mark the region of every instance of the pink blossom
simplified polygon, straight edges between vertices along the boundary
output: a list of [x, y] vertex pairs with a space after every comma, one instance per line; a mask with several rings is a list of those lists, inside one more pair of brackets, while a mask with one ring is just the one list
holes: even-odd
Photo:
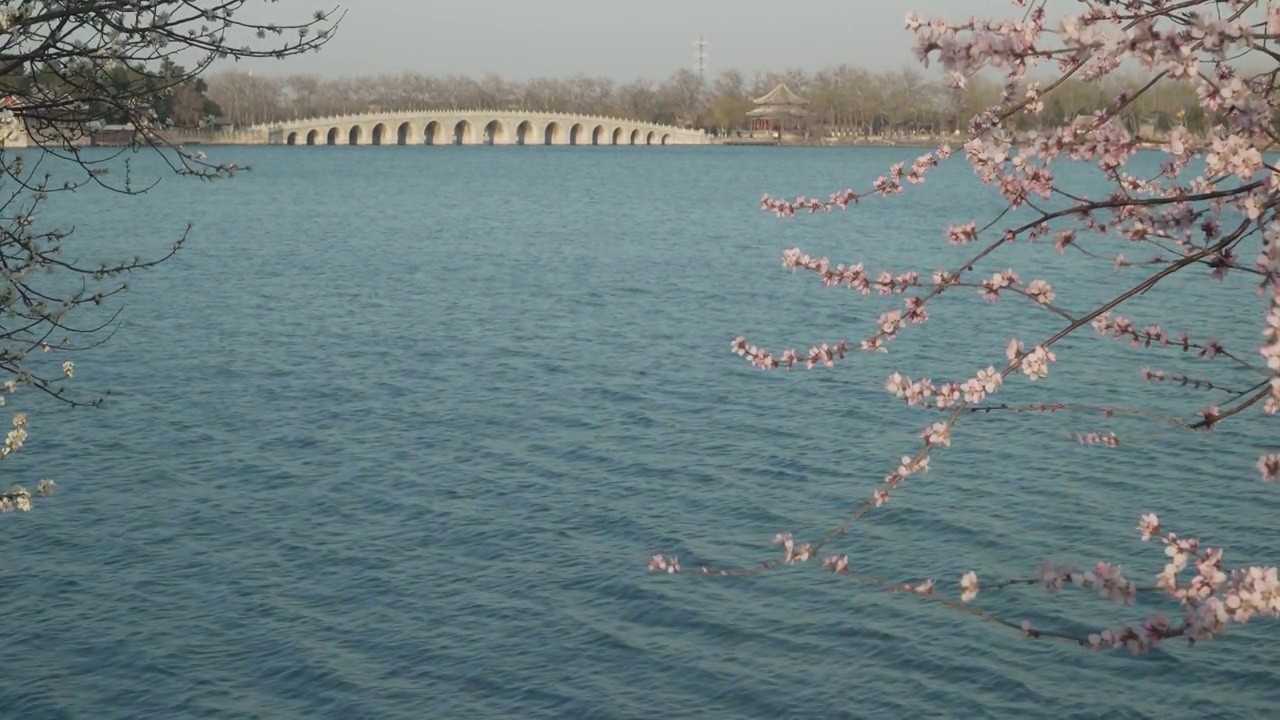
[[1263, 454], [1258, 460], [1257, 467], [1264, 481], [1269, 482], [1280, 480], [1280, 453]]
[[935, 398], [935, 403], [937, 407], [945, 409], [956, 404], [962, 399], [964, 392], [961, 385], [957, 383], [951, 382], [943, 385], [937, 388], [937, 394]]
[[1056, 360], [1056, 355], [1043, 346], [1037, 346], [1032, 352], [1024, 357], [1021, 362], [1021, 369], [1027, 375], [1029, 380], [1034, 380], [1047, 377], [1049, 362]]
[[1149, 540], [1152, 536], [1158, 534], [1160, 530], [1160, 522], [1158, 516], [1152, 513], [1148, 513], [1141, 516], [1139, 520], [1138, 528], [1141, 532], [1142, 538], [1144, 542]]
[[970, 222], [960, 226], [955, 226], [948, 229], [948, 238], [950, 243], [954, 245], [963, 245], [977, 240], [977, 227], [975, 222]]
[[812, 559], [815, 549], [812, 545], [807, 543], [801, 544], [796, 543], [791, 533], [778, 533], [774, 539], [774, 544], [782, 545], [784, 553], [784, 562], [788, 564], [802, 563]]
[[1006, 357], [1010, 362], [1014, 362], [1023, 352], [1023, 347], [1021, 342], [1016, 339], [1012, 339], [1006, 348]]
[[833, 555], [823, 559], [822, 566], [824, 569], [828, 569], [835, 573], [848, 573], [848, 560], [847, 555]]
[[1094, 589], [1102, 596], [1112, 600], [1132, 604], [1135, 599], [1136, 585], [1124, 577], [1119, 566], [1100, 561], [1096, 563], [1093, 569], [1084, 573], [1082, 583], [1084, 587]]
[[1045, 562], [1040, 566], [1038, 574], [1040, 581], [1048, 591], [1056, 591], [1062, 587], [1063, 581], [1069, 578], [1071, 571], [1069, 566], [1062, 565], [1052, 562]]
[[1020, 283], [1018, 276], [1011, 270], [1006, 270], [993, 274], [990, 279], [982, 281], [982, 292], [985, 298], [994, 303], [999, 297], [1000, 291], [1006, 288], [1012, 287]]
[[932, 594], [935, 586], [935, 582], [932, 578], [917, 584], [904, 584], [901, 589], [908, 593], [928, 595]]
[[1042, 305], [1051, 305], [1055, 297], [1055, 294], [1050, 284], [1043, 280], [1038, 279], [1032, 281], [1028, 286], [1026, 292], [1033, 300]]
[[[941, 422], [923, 422], [915, 455], [906, 455], [854, 515], [885, 504], [905, 479], [928, 470], [931, 454], [951, 446], [954, 423], [1000, 410], [1052, 412], [1096, 408], [1060, 402], [973, 407], [1001, 389], [1005, 375], [1020, 371], [1032, 382], [1047, 377], [1057, 344], [1089, 318], [1097, 333], [1143, 350], [1191, 352], [1251, 376], [1249, 381], [1203, 379], [1143, 366], [1142, 380], [1214, 393], [1197, 422], [1193, 405], [1174, 417], [1138, 408], [1104, 408], [1105, 414], [1168, 419], [1182, 428], [1206, 429], [1280, 410], [1280, 173], [1266, 165], [1260, 149], [1272, 143], [1277, 79], [1243, 60], [1280, 38], [1280, 3], [1195, 0], [1184, 7], [1152, 2], [1086, 2], [1048, 28], [1044, 4], [1035, 3], [1012, 19], [948, 21], [908, 14], [905, 20], [917, 59], [942, 66], [948, 85], [962, 88], [975, 73], [991, 71], [1003, 81], [1000, 104], [976, 112], [960, 149], [975, 179], [999, 195], [1011, 213], [937, 228], [963, 257], [950, 267], [929, 271], [869, 270], [860, 263], [844, 265], [791, 248], [782, 255], [783, 268], [813, 272], [827, 288], [845, 287], [862, 296], [907, 294], [900, 306], [876, 310], [860, 349], [882, 353], [911, 326], [930, 322], [931, 304], [956, 287], [972, 288], [994, 303], [1007, 291], [1030, 298], [1056, 326], [1038, 338], [1012, 339], [1004, 349], [1009, 363], [1002, 372], [991, 366], [966, 379], [945, 382], [891, 372], [884, 388], [909, 406], [948, 411]], [[1183, 607], [1180, 620], [1153, 613], [1139, 626], [1121, 625], [1077, 638], [1096, 649], [1116, 648], [1139, 654], [1176, 635], [1200, 641], [1216, 638], [1230, 623], [1280, 615], [1280, 596], [1275, 567], [1226, 567], [1222, 548], [1203, 548], [1197, 539], [1163, 532], [1158, 516], [1142, 514], [1137, 527], [1144, 541], [1160, 537], [1167, 558], [1155, 588]], [[1124, 316], [1128, 302], [1145, 294], [1167, 276], [1185, 270], [1182, 277], [1249, 278], [1259, 296], [1269, 296], [1258, 363], [1256, 354]], [[1052, 128], [1045, 117], [1060, 84], [1031, 74], [1048, 63], [1076, 80], [1095, 81], [1126, 67], [1177, 81], [1196, 92], [1190, 111], [1212, 120], [1194, 133], [1177, 116], [1156, 138], [1135, 136], [1120, 113], [1136, 110], [1149, 86], [1126, 89], [1091, 112]], [[980, 275], [1011, 244], [1028, 253], [1050, 238], [1056, 253], [1113, 266], [1130, 289], [1092, 306], [1058, 306], [1054, 287], [1040, 278], [1024, 286], [1013, 268]], [[875, 195], [890, 199], [925, 181], [952, 149], [944, 148], [893, 163], [856, 193], [852, 189], [833, 191], [829, 200], [763, 198], [762, 207], [783, 217], [841, 209]], [[1015, 580], [1057, 590], [1067, 582], [1117, 602], [1136, 603], [1138, 590], [1117, 565], [1103, 561], [1082, 572], [1048, 562], [1036, 578]], [[844, 356], [844, 343], [772, 353], [737, 337], [730, 348], [758, 368], [831, 366]], [[1111, 188], [1088, 196], [1058, 181], [1063, 164], [1090, 163]], [[1162, 156], [1152, 173], [1128, 165], [1140, 146], [1157, 143]], [[1120, 439], [1108, 429], [1069, 433], [1076, 443], [1117, 447]], [[817, 549], [780, 534], [786, 563], [808, 561]], [[1280, 480], [1280, 452], [1260, 455], [1256, 467], [1266, 482]], [[976, 570], [961, 576], [961, 602], [972, 601], [980, 591]], [[1031, 637], [1061, 637], [1065, 634], [999, 620]], [[821, 564], [830, 571], [847, 572], [847, 556], [831, 554]], [[920, 585], [882, 585], [924, 595], [934, 588], [930, 581]], [[1177, 302], [1160, 305], [1155, 307], [1180, 312]], [[1261, 246], [1253, 267], [1245, 259]], [[654, 569], [671, 567], [664, 558]]]
[[1093, 445], [1100, 444], [1109, 447], [1117, 447], [1119, 444], [1119, 440], [1115, 433], [1110, 431], [1102, 432], [1093, 431], [1084, 433], [1073, 433], [1072, 437], [1079, 444]]
[[927, 445], [941, 445], [949, 447], [951, 443], [951, 434], [949, 424], [938, 422], [940, 423], [934, 423], [924, 430], [921, 434]]
[[905, 398], [907, 390], [911, 387], [912, 384], [909, 378], [904, 377], [899, 373], [895, 372], [891, 374], [886, 382], [885, 387], [898, 398]]
[[978, 371], [975, 380], [980, 388], [984, 393], [989, 394], [996, 392], [1002, 384], [1003, 380], [1003, 376], [994, 369], [991, 365], [986, 368]]
[[653, 571], [663, 571], [673, 574], [681, 572], [678, 558], [674, 556], [668, 557], [661, 554], [656, 554], [651, 559], [647, 567]]

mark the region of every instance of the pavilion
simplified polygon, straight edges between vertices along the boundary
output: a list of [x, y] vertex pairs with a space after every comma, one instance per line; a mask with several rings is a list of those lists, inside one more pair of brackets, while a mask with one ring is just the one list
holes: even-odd
[[779, 139], [786, 134], [807, 134], [809, 113], [808, 101], [801, 98], [789, 89], [783, 81], [779, 81], [772, 91], [752, 101], [756, 108], [746, 114], [751, 132], [765, 131], [775, 134]]

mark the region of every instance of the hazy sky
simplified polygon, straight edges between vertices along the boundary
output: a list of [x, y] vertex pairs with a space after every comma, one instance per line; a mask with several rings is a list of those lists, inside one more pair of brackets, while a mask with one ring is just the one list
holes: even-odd
[[907, 10], [959, 19], [972, 15], [1004, 17], [1022, 14], [1006, 0], [783, 0], [328, 0], [282, 0], [269, 11], [272, 19], [307, 17], [316, 10], [341, 4], [347, 14], [337, 35], [320, 53], [278, 61], [241, 62], [239, 67], [269, 74], [316, 73], [329, 76], [392, 73], [410, 70], [431, 74], [483, 74], [490, 71], [515, 80], [537, 76], [602, 75], [624, 81], [640, 77], [662, 78], [681, 67], [696, 67], [694, 41], [706, 36], [709, 73], [735, 66], [747, 72], [801, 67], [812, 70], [842, 62], [877, 69], [895, 69], [914, 62], [910, 56], [911, 34], [902, 27]]

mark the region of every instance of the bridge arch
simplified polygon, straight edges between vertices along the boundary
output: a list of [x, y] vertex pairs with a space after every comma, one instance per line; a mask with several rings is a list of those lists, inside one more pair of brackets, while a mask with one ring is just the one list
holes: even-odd
[[525, 120], [520, 122], [516, 129], [516, 145], [522, 145], [531, 144], [531, 141], [534, 137], [533, 125], [530, 121]]
[[389, 145], [393, 144], [528, 145], [664, 145], [705, 144], [708, 140], [704, 132], [640, 121], [565, 113], [489, 109], [474, 112], [437, 110], [377, 112], [342, 117], [303, 119], [273, 124], [266, 142], [290, 145]]
[[486, 145], [495, 145], [506, 144], [506, 129], [501, 121], [495, 119], [487, 123], [484, 129], [484, 141]]
[[471, 123], [464, 119], [459, 121], [454, 125], [453, 132], [453, 144], [458, 145], [467, 145], [472, 144], [472, 128]]

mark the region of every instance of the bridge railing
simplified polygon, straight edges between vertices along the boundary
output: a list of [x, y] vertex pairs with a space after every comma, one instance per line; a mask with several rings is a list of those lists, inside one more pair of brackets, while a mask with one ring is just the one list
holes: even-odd
[[247, 129], [264, 130], [296, 125], [313, 125], [348, 122], [365, 122], [405, 117], [418, 117], [434, 115], [456, 116], [461, 115], [516, 115], [524, 117], [548, 117], [567, 120], [571, 119], [591, 121], [601, 121], [630, 124], [679, 132], [706, 135], [705, 130], [681, 127], [659, 123], [610, 116], [538, 111], [487, 109], [460, 109], [454, 110], [420, 109], [418, 110], [403, 110], [378, 113], [353, 113], [312, 118], [301, 118], [293, 120], [250, 125]]

